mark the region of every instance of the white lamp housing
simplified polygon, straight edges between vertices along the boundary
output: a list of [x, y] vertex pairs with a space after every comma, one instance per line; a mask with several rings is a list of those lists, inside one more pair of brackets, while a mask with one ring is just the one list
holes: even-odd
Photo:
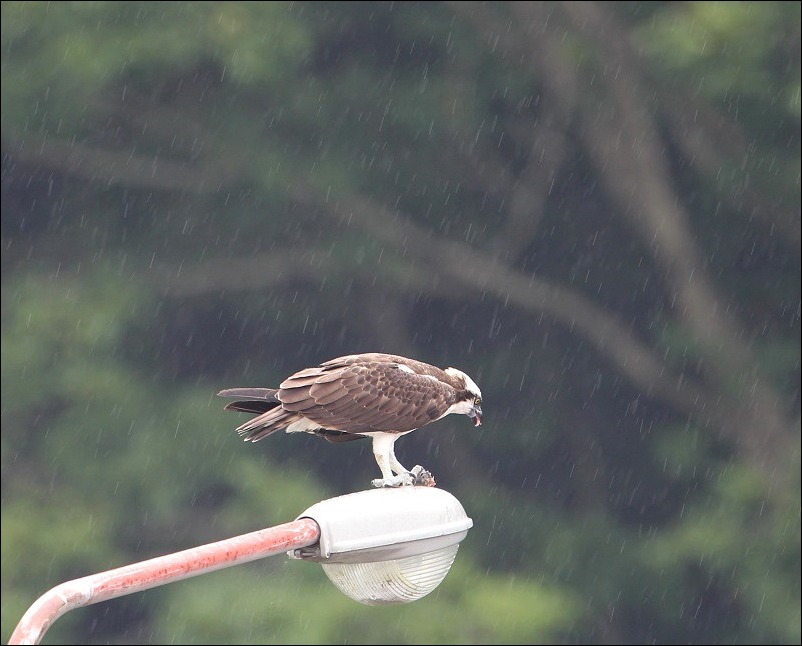
[[320, 528], [320, 538], [317, 544], [290, 552], [290, 557], [320, 562], [329, 579], [344, 593], [355, 600], [368, 605], [393, 605], [417, 600], [434, 590], [445, 577], [456, 555], [459, 543], [467, 534], [472, 522], [457, 499], [446, 491], [432, 487], [404, 486], [363, 491], [326, 500], [313, 505], [298, 517], [315, 519]]

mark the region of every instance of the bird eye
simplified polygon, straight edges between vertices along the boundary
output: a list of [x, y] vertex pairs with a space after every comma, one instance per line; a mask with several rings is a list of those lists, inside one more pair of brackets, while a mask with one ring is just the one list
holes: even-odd
[[480, 405], [482, 402], [482, 401], [481, 397], [476, 397], [474, 400], [474, 404], [476, 405]]

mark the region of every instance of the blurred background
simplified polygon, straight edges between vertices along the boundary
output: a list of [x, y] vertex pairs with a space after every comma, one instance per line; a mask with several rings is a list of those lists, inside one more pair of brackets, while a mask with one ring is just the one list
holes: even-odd
[[401, 607], [363, 607], [337, 592], [317, 565], [275, 557], [75, 611], [55, 623], [44, 643], [436, 644], [441, 643], [800, 643], [800, 2], [582, 2], [276, 2], [2, 2], [2, 641], [36, 597], [64, 580], [292, 520], [317, 500], [367, 488], [379, 474], [367, 442], [332, 445], [313, 436], [277, 434], [253, 446], [233, 432], [246, 417], [222, 411], [221, 387], [274, 386], [292, 372], [343, 354], [381, 350], [464, 370], [483, 388], [484, 425], [453, 415], [396, 443], [401, 462], [426, 465], [475, 521], [444, 584], [423, 600]]

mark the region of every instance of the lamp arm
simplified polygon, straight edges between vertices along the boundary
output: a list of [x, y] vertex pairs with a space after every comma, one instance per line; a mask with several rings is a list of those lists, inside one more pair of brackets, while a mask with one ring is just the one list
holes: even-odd
[[312, 545], [319, 540], [320, 528], [312, 518], [303, 518], [295, 521], [230, 538], [65, 582], [54, 587], [37, 599], [20, 620], [8, 643], [12, 645], [21, 644], [39, 644], [43, 636], [55, 620], [70, 610], [239, 564]]

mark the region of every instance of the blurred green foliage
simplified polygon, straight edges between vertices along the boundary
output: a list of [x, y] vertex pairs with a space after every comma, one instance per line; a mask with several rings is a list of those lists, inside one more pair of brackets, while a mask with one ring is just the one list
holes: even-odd
[[[45, 590], [70, 578], [288, 521], [318, 500], [364, 487], [376, 473], [363, 441], [335, 447], [312, 437], [275, 437], [252, 448], [236, 440], [236, 420], [213, 395], [223, 386], [274, 385], [293, 370], [348, 352], [386, 350], [465, 368], [483, 387], [486, 421], [476, 432], [451, 419], [397, 443], [401, 462], [423, 462], [463, 503], [474, 524], [445, 582], [426, 599], [404, 607], [362, 608], [336, 591], [316, 565], [268, 559], [70, 613], [51, 628], [43, 643], [798, 643], [800, 639], [799, 250], [760, 228], [720, 197], [755, 187], [771, 195], [773, 208], [799, 218], [799, 3], [613, 3], [605, 6], [621, 21], [655, 91], [646, 109], [668, 124], [669, 95], [686, 93], [735, 118], [748, 155], [724, 157], [717, 174], [691, 168], [670, 145], [665, 150], [711, 274], [748, 323], [759, 373], [797, 417], [771, 486], [739, 449], [633, 386], [584, 340], [481, 289], [455, 288], [415, 260], [413, 238], [394, 248], [351, 224], [350, 194], [374, 199], [395, 219], [413, 222], [425, 237], [481, 246], [504, 226], [507, 204], [494, 190], [517, 182], [533, 148], [526, 138], [542, 115], [539, 81], [501, 39], [488, 38], [447, 3], [2, 2], [3, 269], [2, 310], [2, 638], [6, 640], [26, 608]], [[539, 226], [516, 269], [569, 285], [627, 321], [670, 367], [691, 378], [705, 377], [704, 350], [671, 308], [645, 251], [609, 213], [572, 121], [566, 133], [568, 171], [552, 181]], [[555, 20], [580, 68], [589, 51], [561, 20]], [[490, 16], [515, 24], [508, 5], [496, 2]], [[485, 149], [497, 153], [507, 173], [482, 160]]]
[[794, 60], [799, 54], [799, 43], [796, 37], [800, 11], [799, 3], [770, 3], [764, 6], [748, 2], [732, 3], [687, 2], [677, 11], [668, 6], [657, 10], [649, 21], [640, 26], [637, 33], [639, 45], [647, 50], [662, 74], [683, 78], [684, 82], [696, 82], [698, 91], [717, 101], [737, 101], [742, 104], [755, 103], [790, 118], [800, 116], [800, 80]]

